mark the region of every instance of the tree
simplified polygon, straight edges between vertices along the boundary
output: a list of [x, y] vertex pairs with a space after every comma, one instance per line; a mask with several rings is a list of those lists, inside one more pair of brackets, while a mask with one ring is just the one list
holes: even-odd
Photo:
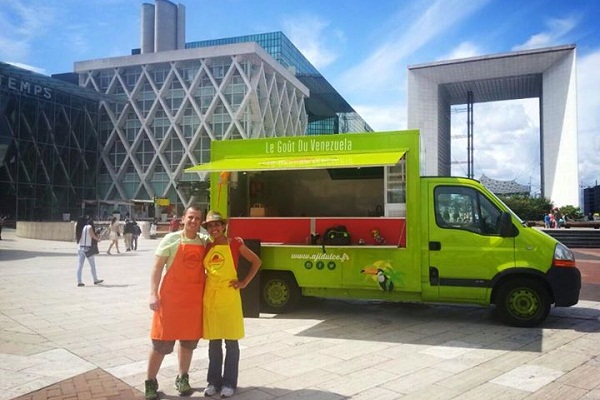
[[575, 207], [571, 205], [566, 205], [564, 206], [559, 208], [559, 210], [563, 216], [565, 216], [569, 218], [569, 219], [573, 219], [577, 220], [583, 218], [583, 214], [580, 208], [581, 207]]
[[554, 207], [549, 199], [542, 197], [533, 197], [526, 195], [510, 195], [512, 196], [499, 195], [498, 197], [514, 212], [524, 221], [536, 221], [543, 220], [544, 214], [548, 213]]

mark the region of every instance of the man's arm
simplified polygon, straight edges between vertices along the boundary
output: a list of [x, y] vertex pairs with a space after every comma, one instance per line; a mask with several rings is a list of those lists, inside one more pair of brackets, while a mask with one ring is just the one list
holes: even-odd
[[152, 271], [150, 285], [150, 296], [149, 307], [154, 311], [159, 310], [159, 305], [158, 292], [162, 276], [163, 269], [167, 260], [167, 256], [156, 256], [155, 263]]

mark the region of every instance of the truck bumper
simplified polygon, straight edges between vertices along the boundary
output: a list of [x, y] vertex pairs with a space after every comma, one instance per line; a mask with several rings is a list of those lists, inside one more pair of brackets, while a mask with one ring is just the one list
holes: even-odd
[[577, 304], [581, 287], [581, 273], [577, 268], [551, 267], [547, 273], [547, 279], [551, 287], [556, 307], [567, 307]]

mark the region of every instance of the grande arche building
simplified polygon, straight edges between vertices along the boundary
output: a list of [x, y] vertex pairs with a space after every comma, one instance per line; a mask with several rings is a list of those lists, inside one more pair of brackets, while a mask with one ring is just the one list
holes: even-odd
[[[534, 98], [539, 100], [541, 180], [542, 196], [549, 198], [555, 206], [580, 205], [578, 161], [576, 45], [564, 45], [553, 47], [409, 66], [408, 71], [408, 128], [420, 129], [422, 141], [422, 173], [426, 175], [450, 175], [451, 160], [450, 147], [451, 106], [467, 104], [470, 95], [473, 103]], [[499, 149], [501, 154], [511, 149]], [[485, 136], [476, 139], [485, 142]]]

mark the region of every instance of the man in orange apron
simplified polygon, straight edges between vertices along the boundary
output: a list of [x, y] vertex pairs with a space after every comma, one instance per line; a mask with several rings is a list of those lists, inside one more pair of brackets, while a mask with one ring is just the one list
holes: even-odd
[[[204, 226], [209, 232], [212, 242], [208, 244], [204, 264], [207, 273], [204, 297], [204, 339], [209, 339], [209, 366], [207, 376], [208, 384], [204, 391], [205, 396], [214, 396], [219, 390], [222, 397], [232, 397], [237, 387], [240, 354], [238, 340], [244, 337], [244, 324], [240, 289], [244, 289], [257, 273], [261, 265], [261, 259], [238, 238], [231, 240], [224, 234], [227, 221], [217, 211], [209, 211]], [[250, 271], [242, 280], [238, 280], [237, 267], [239, 255], [243, 257], [251, 263]], [[225, 342], [226, 354], [223, 360], [222, 342]]]
[[[156, 377], [165, 355], [173, 351], [175, 340], [179, 341], [178, 353], [179, 373], [174, 384], [180, 395], [190, 395], [193, 391], [189, 383], [189, 370], [193, 352], [203, 333], [203, 299], [205, 276], [203, 261], [205, 250], [205, 240], [198, 233], [202, 220], [202, 210], [197, 206], [189, 206], [183, 216], [183, 230], [166, 234], [155, 252], [156, 260], [151, 277], [149, 306], [153, 313], [152, 325], [150, 334], [153, 346], [149, 358], [145, 388], [145, 399], [150, 400], [158, 399], [158, 383]], [[167, 270], [163, 278], [163, 269]]]

